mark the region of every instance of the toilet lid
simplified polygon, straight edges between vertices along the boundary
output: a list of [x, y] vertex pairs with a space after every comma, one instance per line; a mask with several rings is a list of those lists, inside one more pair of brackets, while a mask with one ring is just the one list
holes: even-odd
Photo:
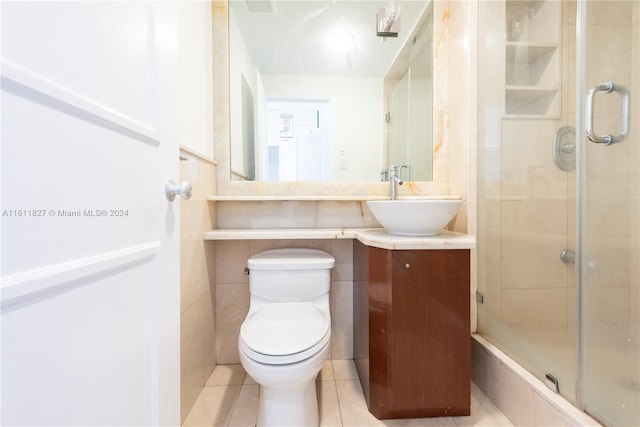
[[298, 353], [308, 349], [319, 343], [329, 331], [330, 323], [328, 316], [319, 310], [311, 302], [300, 302], [296, 303], [271, 303], [266, 305], [261, 309], [247, 317], [243, 323], [240, 332], [242, 340], [251, 350], [265, 355], [276, 356], [283, 356]]
[[335, 265], [335, 259], [330, 255], [323, 251], [314, 249], [292, 248], [283, 248], [279, 249], [274, 249], [261, 252], [249, 258], [247, 265], [250, 270], [270, 270], [274, 271], [289, 270], [332, 269]]

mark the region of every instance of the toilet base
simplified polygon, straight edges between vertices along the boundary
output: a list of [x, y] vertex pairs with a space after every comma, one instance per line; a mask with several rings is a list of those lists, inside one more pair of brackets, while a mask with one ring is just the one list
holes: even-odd
[[310, 358], [297, 363], [281, 365], [266, 365], [255, 361], [246, 356], [240, 344], [240, 360], [246, 371], [260, 386], [257, 427], [293, 427], [312, 426], [317, 427], [319, 423], [319, 414], [315, 380], [328, 356], [329, 350], [330, 337], [327, 337], [321, 350]]
[[257, 424], [258, 427], [300, 426], [319, 426], [319, 415], [316, 391], [315, 378], [305, 383], [296, 385], [285, 388], [269, 387], [261, 386], [259, 404]]

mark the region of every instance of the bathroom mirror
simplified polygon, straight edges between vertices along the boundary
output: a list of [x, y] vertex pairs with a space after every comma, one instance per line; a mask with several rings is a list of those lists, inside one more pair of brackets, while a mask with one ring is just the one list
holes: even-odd
[[[229, 0], [229, 102], [230, 180], [236, 181], [376, 182], [387, 179], [385, 170], [391, 162], [406, 165], [402, 173], [405, 180], [431, 181], [432, 177], [432, 23], [430, 1], [266, 0]], [[383, 16], [393, 16], [392, 30], [379, 37], [377, 24]]]

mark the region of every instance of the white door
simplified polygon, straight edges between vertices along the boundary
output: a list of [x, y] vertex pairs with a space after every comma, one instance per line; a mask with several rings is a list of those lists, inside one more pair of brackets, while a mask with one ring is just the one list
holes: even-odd
[[1, 247], [1, 425], [136, 425], [179, 424], [179, 205], [164, 198], [164, 181], [178, 175], [175, 76], [177, 45], [175, 5], [165, 2], [56, 2], [1, 2], [2, 59]]

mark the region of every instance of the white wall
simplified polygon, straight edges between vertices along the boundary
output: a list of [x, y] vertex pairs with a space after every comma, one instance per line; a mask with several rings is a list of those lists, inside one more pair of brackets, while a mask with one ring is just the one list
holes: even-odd
[[[276, 75], [263, 74], [262, 78], [266, 94], [270, 98], [322, 100], [329, 100], [332, 127], [331, 134], [331, 181], [378, 181], [380, 177], [379, 172], [382, 167], [383, 115], [383, 78], [360, 78], [313, 76]], [[340, 164], [346, 165], [346, 170], [341, 170]]]
[[211, 4], [207, 2], [179, 2], [179, 36], [180, 40], [179, 59], [179, 144], [184, 147], [209, 159], [214, 159], [212, 118], [213, 114], [212, 101], [212, 41]]

